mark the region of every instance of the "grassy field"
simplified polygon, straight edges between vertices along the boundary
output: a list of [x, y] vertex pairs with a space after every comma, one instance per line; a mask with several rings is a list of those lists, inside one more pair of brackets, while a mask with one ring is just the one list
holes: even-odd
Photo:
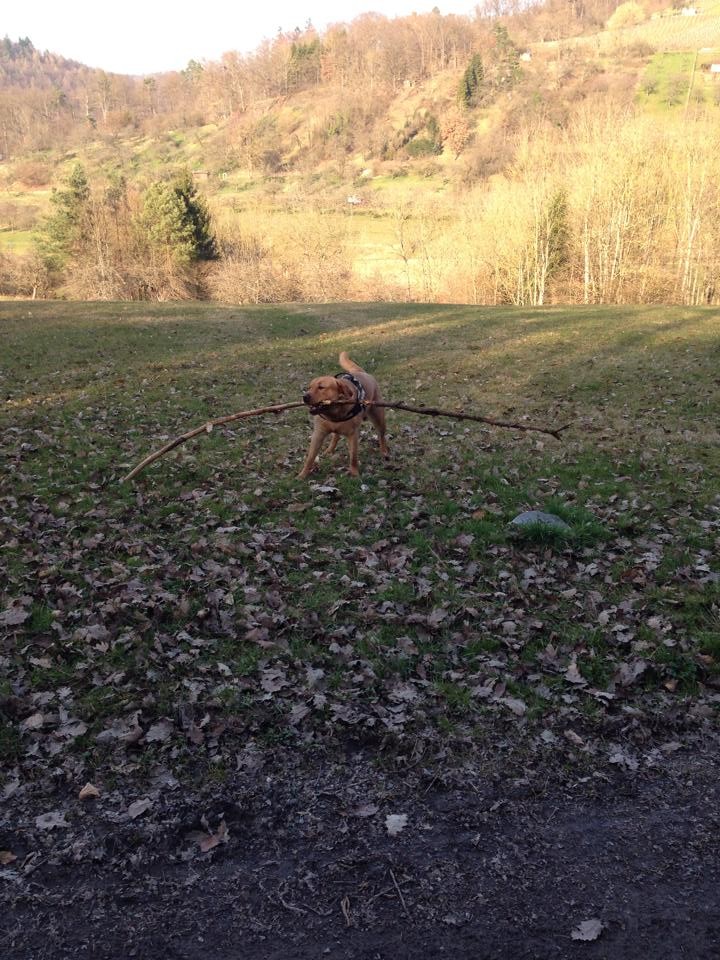
[[0, 248], [18, 254], [24, 254], [29, 252], [32, 248], [33, 238], [34, 234], [30, 231], [8, 230], [0, 230]]
[[673, 108], [684, 109], [689, 106], [717, 104], [720, 89], [716, 76], [709, 74], [709, 66], [717, 60], [718, 54], [709, 53], [699, 54], [688, 52], [665, 52], [655, 54], [649, 62], [640, 85], [639, 92], [640, 101], [645, 108], [656, 113], [663, 113]]
[[[675, 16], [663, 17], [627, 28], [619, 32], [625, 43], [640, 42], [647, 43], [661, 50], [679, 50], [692, 51], [700, 49], [720, 46], [720, 17], [715, 6], [694, 17]], [[606, 42], [611, 42], [614, 31], [609, 31], [602, 35]]]
[[641, 86], [644, 101], [647, 106], [663, 111], [673, 107], [682, 107], [686, 103], [695, 57], [694, 53], [684, 53], [673, 52], [655, 54], [647, 67]]
[[[4, 402], [0, 474], [0, 757], [29, 771], [62, 762], [111, 777], [119, 751], [132, 750], [133, 769], [148, 772], [156, 764], [191, 765], [222, 779], [241, 743], [371, 742], [393, 753], [459, 745], [466, 749], [500, 737], [527, 757], [565, 751], [572, 760], [613, 754], [622, 764], [716, 715], [720, 677], [719, 500], [718, 496], [720, 321], [716, 310], [603, 308], [525, 310], [405, 305], [245, 308], [227, 306], [0, 302], [0, 385]], [[369, 429], [360, 444], [361, 481], [347, 477], [344, 446], [307, 482], [296, 479], [311, 430], [304, 412], [247, 421], [188, 443], [125, 486], [118, 479], [150, 450], [209, 417], [297, 398], [312, 375], [335, 371], [340, 348], [378, 376], [387, 399], [456, 408], [550, 427], [573, 422], [563, 439], [390, 412], [391, 464], [382, 465]], [[542, 528], [514, 535], [507, 523], [525, 509], [551, 510], [571, 524], [571, 534], [552, 538]]]

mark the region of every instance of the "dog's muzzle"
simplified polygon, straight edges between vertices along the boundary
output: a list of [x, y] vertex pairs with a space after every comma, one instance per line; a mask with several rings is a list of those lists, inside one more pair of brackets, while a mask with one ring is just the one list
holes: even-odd
[[305, 392], [302, 397], [303, 403], [307, 405], [311, 414], [315, 415], [319, 413], [322, 408], [322, 405], [312, 405], [312, 398], [310, 393]]

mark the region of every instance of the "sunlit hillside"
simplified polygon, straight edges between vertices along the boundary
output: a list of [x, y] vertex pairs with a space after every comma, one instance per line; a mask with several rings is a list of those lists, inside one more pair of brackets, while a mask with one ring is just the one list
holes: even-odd
[[[108, 74], [36, 50], [28, 40], [0, 44], [0, 294], [116, 298], [199, 296], [239, 301], [377, 299], [533, 304], [552, 302], [717, 302], [720, 75], [720, 4], [700, 4], [689, 12], [653, 5], [585, 5], [580, 13], [551, 2], [504, 16], [415, 15], [391, 20], [373, 13], [318, 35], [313, 29], [277, 38], [247, 56], [228, 52], [220, 62], [192, 63], [183, 72], [136, 79]], [[208, 208], [219, 254], [189, 277], [139, 277], [138, 229], [147, 233], [146, 193], [153, 184], [187, 173]], [[52, 192], [62, 190], [79, 163], [87, 180], [88, 230], [102, 236], [102, 262], [67, 239], [48, 257], [47, 220], [58, 213]], [[122, 264], [115, 251], [124, 236]]]

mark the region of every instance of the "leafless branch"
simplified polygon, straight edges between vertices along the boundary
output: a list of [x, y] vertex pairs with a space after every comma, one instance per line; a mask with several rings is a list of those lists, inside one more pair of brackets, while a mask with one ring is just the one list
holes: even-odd
[[[293, 408], [307, 407], [302, 401], [267, 406], [239, 412], [209, 421], [169, 441], [164, 446], [150, 454], [122, 478], [121, 482], [127, 482], [133, 479], [148, 466], [175, 448], [198, 435], [211, 432], [214, 428], [239, 420], [258, 416], [269, 413], [278, 414]], [[475, 414], [469, 414], [462, 411], [452, 411], [436, 408], [412, 406], [399, 402], [364, 401], [366, 407], [374, 406], [400, 410], [407, 412], [432, 416], [439, 416], [485, 423], [493, 426], [524, 431], [532, 431], [547, 434], [559, 439], [562, 432], [568, 428], [570, 424], [554, 429], [514, 422], [503, 421]], [[331, 405], [354, 404], [354, 400], [347, 401], [330, 401]]]

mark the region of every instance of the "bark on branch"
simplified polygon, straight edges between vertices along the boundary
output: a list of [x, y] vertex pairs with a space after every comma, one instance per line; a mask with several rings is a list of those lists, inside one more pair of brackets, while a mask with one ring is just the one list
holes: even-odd
[[[215, 427], [222, 426], [235, 421], [269, 413], [278, 414], [290, 409], [302, 407], [308, 408], [303, 401], [261, 407], [239, 412], [209, 421], [169, 441], [162, 447], [150, 454], [121, 479], [122, 483], [130, 481], [148, 466], [188, 440], [203, 433], [210, 433]], [[569, 423], [554, 429], [500, 420], [472, 414], [467, 414], [461, 411], [451, 411], [434, 408], [410, 406], [400, 402], [364, 401], [364, 407], [374, 406], [400, 410], [413, 413], [432, 416], [439, 416], [485, 423], [497, 427], [543, 433], [559, 439], [562, 432], [569, 427]], [[354, 404], [354, 400], [347, 401], [329, 401], [331, 405]]]
[[400, 402], [391, 403], [378, 401], [376, 402], [366, 402], [364, 406], [376, 406], [402, 410], [408, 412], [433, 416], [441, 416], [461, 420], [467, 420], [489, 424], [497, 427], [544, 433], [552, 436], [556, 439], [560, 439], [560, 434], [572, 424], [568, 423], [558, 428], [548, 428], [513, 422], [504, 421], [473, 414], [467, 414], [462, 411], [451, 411], [435, 408], [410, 406]]
[[156, 451], [152, 453], [142, 461], [129, 473], [120, 480], [124, 483], [132, 479], [149, 465], [178, 446], [190, 439], [203, 433], [211, 433], [214, 427], [221, 426], [234, 421], [270, 413], [278, 414], [289, 409], [307, 406], [301, 401], [269, 406], [243, 411], [220, 418], [208, 421], [202, 425], [175, 438]]

